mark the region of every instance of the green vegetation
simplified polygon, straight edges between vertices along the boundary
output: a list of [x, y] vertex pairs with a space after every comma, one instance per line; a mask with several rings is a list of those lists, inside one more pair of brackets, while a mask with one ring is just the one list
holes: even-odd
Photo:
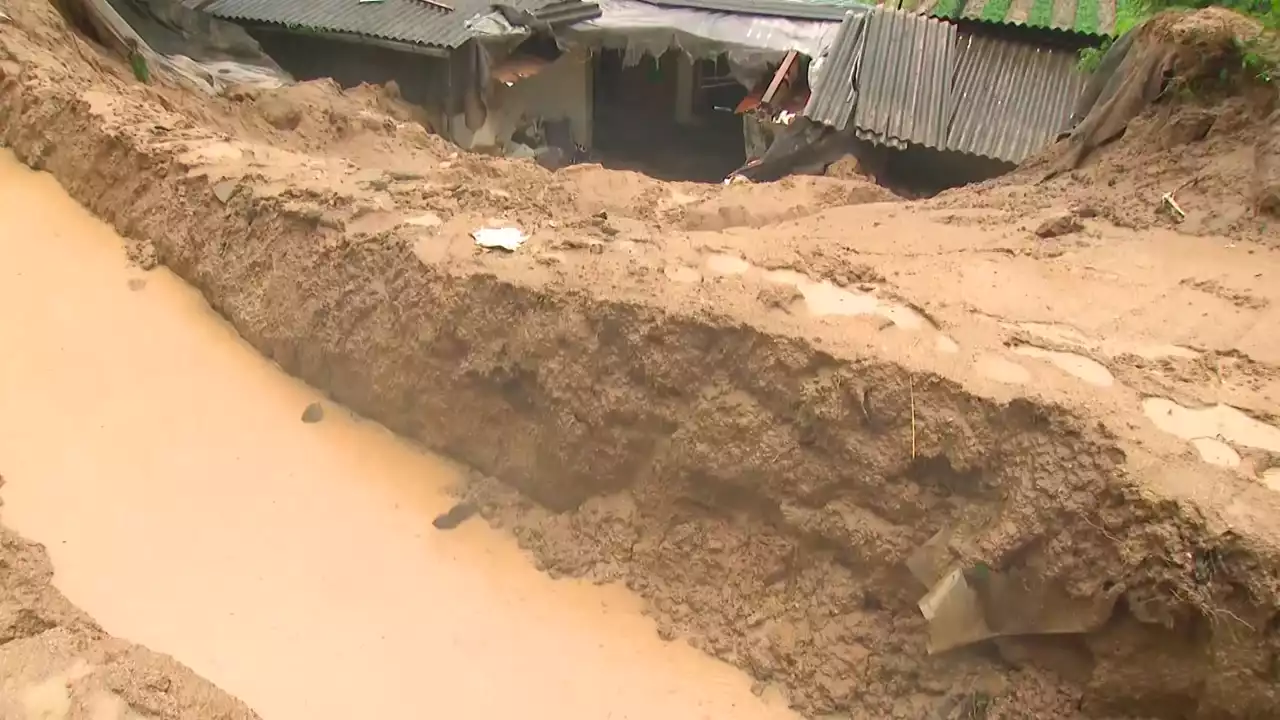
[[1091, 47], [1082, 49], [1079, 53], [1080, 57], [1078, 65], [1080, 70], [1085, 73], [1092, 73], [1096, 71], [1100, 65], [1103, 57], [1110, 48], [1113, 42], [1112, 38], [1107, 38], [1099, 47]]
[[[1277, 48], [1275, 33], [1280, 27], [1280, 0], [1117, 0], [1115, 37], [1121, 36], [1157, 13], [1169, 9], [1197, 9], [1214, 6], [1227, 8], [1258, 20], [1266, 30], [1261, 38], [1249, 41], [1238, 40], [1238, 48], [1242, 69], [1255, 79], [1269, 83], [1280, 76], [1280, 52]], [[1114, 39], [1109, 37], [1100, 47], [1083, 49], [1080, 54], [1080, 69], [1086, 72], [1094, 72]], [[1080, 27], [1079, 16], [1076, 25]]]
[[1034, 2], [1028, 16], [1027, 25], [1031, 27], [1049, 27], [1052, 21], [1054, 4], [1053, 0], [1034, 0]]
[[987, 0], [982, 9], [981, 16], [982, 20], [990, 22], [1004, 22], [1008, 13], [1009, 9], [1012, 4], [1012, 0]]
[[963, 4], [962, 0], [939, 0], [932, 13], [933, 17], [954, 19], [958, 17]]
[[1096, 34], [1099, 26], [1099, 0], [1078, 0], [1076, 8], [1076, 14], [1072, 28], [1077, 32], [1088, 34]]

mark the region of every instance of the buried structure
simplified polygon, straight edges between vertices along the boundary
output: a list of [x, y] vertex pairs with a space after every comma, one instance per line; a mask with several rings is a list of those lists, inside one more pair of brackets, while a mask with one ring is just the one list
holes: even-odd
[[1012, 26], [962, 25], [924, 13], [890, 8], [803, 2], [739, 2], [735, 0], [609, 0], [499, 5], [392, 0], [356, 5], [340, 0], [302, 6], [253, 0], [214, 0], [199, 6], [216, 17], [242, 23], [284, 67], [301, 79], [332, 77], [345, 86], [395, 80], [404, 98], [426, 108], [433, 129], [467, 149], [512, 156], [540, 156], [552, 168], [593, 158], [609, 167], [639, 169], [662, 179], [717, 181], [731, 174], [767, 180], [796, 172], [818, 172], [847, 153], [890, 185], [916, 187], [927, 193], [1004, 173], [1065, 131], [1084, 81], [1075, 52], [1100, 40], [1096, 36]]
[[[323, 153], [303, 158], [247, 131], [230, 140], [216, 105], [180, 133], [151, 90], [103, 72], [51, 40], [52, 12], [22, 0], [17, 26], [0, 26], [6, 61], [0, 132], [21, 159], [48, 168], [74, 196], [196, 286], [259, 351], [348, 406], [477, 469], [467, 499], [509, 529], [551, 571], [625, 583], [648, 601], [663, 634], [681, 637], [779, 687], [804, 713], [862, 718], [1264, 718], [1280, 707], [1280, 497], [1268, 484], [1280, 450], [1275, 419], [1280, 350], [1261, 328], [1280, 296], [1269, 282], [1272, 260], [1196, 238], [1135, 236], [1100, 223], [1052, 246], [1033, 236], [1026, 217], [891, 203], [856, 205], [846, 198], [760, 227], [693, 232], [684, 222], [701, 208], [811, 185], [826, 196], [855, 182], [803, 177], [773, 186], [681, 186], [588, 166], [548, 172], [529, 163], [466, 155], [435, 158], [414, 175]], [[512, 254], [477, 249], [471, 233], [495, 216], [530, 233]]]

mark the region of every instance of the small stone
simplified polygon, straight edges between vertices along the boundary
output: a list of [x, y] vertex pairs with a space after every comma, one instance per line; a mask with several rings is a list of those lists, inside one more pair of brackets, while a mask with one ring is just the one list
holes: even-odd
[[1061, 213], [1047, 219], [1040, 224], [1035, 231], [1036, 236], [1045, 239], [1049, 239], [1083, 230], [1083, 225], [1076, 216], [1070, 213]]
[[225, 180], [214, 185], [212, 189], [214, 195], [221, 203], [226, 204], [234, 194], [238, 185], [235, 180]]
[[303, 120], [303, 114], [301, 109], [293, 105], [286, 99], [272, 95], [259, 97], [256, 103], [257, 109], [268, 124], [279, 130], [289, 131], [296, 130]]
[[324, 409], [321, 403], [315, 402], [308, 405], [305, 409], [301, 417], [302, 422], [312, 424], [320, 422], [324, 417]]
[[771, 285], [762, 286], [757, 293], [757, 299], [764, 305], [769, 308], [785, 311], [790, 311], [794, 304], [803, 299], [803, 295], [796, 287], [788, 285]]
[[478, 512], [478, 508], [475, 504], [464, 501], [455, 505], [447, 512], [436, 517], [432, 523], [435, 528], [442, 530], [451, 530], [457, 527], [463, 522]]
[[143, 278], [130, 278], [127, 282], [127, 286], [129, 290], [135, 292], [143, 290], [146, 285], [146, 280]]

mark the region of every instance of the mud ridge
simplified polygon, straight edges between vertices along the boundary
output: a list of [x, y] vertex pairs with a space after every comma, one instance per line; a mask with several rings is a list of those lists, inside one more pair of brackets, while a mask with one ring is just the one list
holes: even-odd
[[[1155, 491], [1157, 477], [1195, 475], [1233, 483], [1218, 471], [1152, 452], [1125, 431], [1043, 397], [1011, 397], [973, 388], [909, 354], [832, 341], [804, 322], [754, 318], [731, 303], [689, 304], [605, 256], [583, 261], [579, 280], [521, 256], [456, 263], [418, 252], [420, 238], [401, 229], [362, 237], [341, 230], [354, 214], [341, 197], [257, 193], [249, 176], [226, 202], [215, 198], [215, 179], [189, 153], [211, 139], [121, 120], [99, 90], [50, 80], [53, 69], [9, 52], [0, 88], [0, 133], [22, 161], [53, 173], [70, 194], [196, 287], [247, 341], [292, 373], [370, 418], [476, 468], [482, 476], [468, 490], [491, 520], [508, 525], [549, 571], [623, 581], [649, 600], [664, 635], [681, 636], [783, 688], [803, 711], [865, 718], [1074, 717], [1244, 718], [1265, 716], [1280, 705], [1280, 561], [1271, 542], [1246, 529], [1230, 532], [1187, 500]], [[945, 528], [957, 559], [1055, 585], [1070, 597], [1115, 599], [1115, 609], [1105, 627], [1088, 635], [1008, 639], [975, 650], [928, 656], [917, 601], [924, 591], [901, 565], [912, 550]]]
[[257, 720], [257, 713], [171, 658], [108, 635], [52, 585], [53, 570], [44, 547], [26, 540], [0, 525], [0, 718], [66, 717], [143, 717], [170, 720]]

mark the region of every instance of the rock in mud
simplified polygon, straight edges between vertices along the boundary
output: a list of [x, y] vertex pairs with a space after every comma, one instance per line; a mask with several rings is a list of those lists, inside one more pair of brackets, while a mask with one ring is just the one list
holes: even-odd
[[324, 417], [324, 409], [321, 403], [316, 402], [311, 404], [306, 407], [301, 417], [302, 422], [312, 424], [320, 422]]
[[435, 528], [442, 530], [452, 530], [471, 517], [476, 514], [478, 510], [477, 506], [472, 503], [463, 501], [455, 505], [447, 512], [436, 517], [432, 523]]
[[238, 187], [238, 182], [234, 180], [225, 180], [214, 185], [212, 189], [213, 193], [218, 200], [224, 204], [228, 203]]
[[283, 98], [275, 96], [266, 96], [259, 99], [256, 104], [259, 111], [268, 124], [277, 129], [288, 131], [297, 129], [302, 122], [303, 114], [300, 108]]
[[1070, 213], [1061, 213], [1045, 220], [1035, 229], [1035, 234], [1042, 239], [1049, 239], [1077, 232], [1083, 229], [1083, 225], [1075, 215]]

